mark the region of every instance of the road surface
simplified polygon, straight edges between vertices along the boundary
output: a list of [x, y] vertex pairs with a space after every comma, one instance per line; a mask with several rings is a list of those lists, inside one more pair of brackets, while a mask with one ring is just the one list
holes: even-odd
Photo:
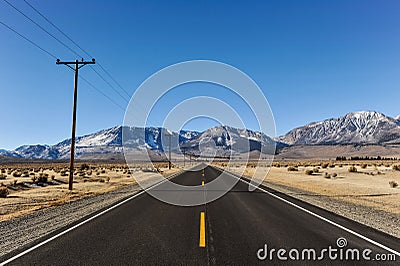
[[[299, 265], [398, 265], [400, 257], [395, 257], [396, 261], [375, 261], [375, 255], [387, 257], [391, 250], [396, 252], [400, 251], [400, 241], [396, 238], [292, 198], [265, 187], [249, 193], [247, 181], [238, 181], [234, 188], [218, 200], [197, 207], [180, 207], [164, 203], [144, 193], [109, 211], [33, 249], [21, 256], [16, 253], [8, 255], [4, 260], [14, 257], [7, 265], [284, 265], [288, 264]], [[202, 186], [202, 181], [206, 185], [220, 175], [220, 170], [209, 166], [203, 170], [187, 171], [173, 178], [173, 182], [188, 186], [198, 186], [205, 194], [214, 193]], [[349, 249], [359, 249], [360, 260], [345, 260], [344, 254], [341, 261], [337, 241], [340, 237], [347, 241], [347, 246], [341, 248], [344, 253]], [[315, 249], [317, 260], [321, 255], [322, 249], [336, 248], [338, 259], [330, 259], [328, 252], [322, 253], [324, 257], [321, 261], [314, 261], [311, 249]], [[368, 257], [372, 259], [368, 262], [362, 258], [362, 252], [366, 249], [372, 250]], [[277, 249], [285, 249], [287, 253], [281, 253], [281, 260], [277, 255]], [[292, 260], [289, 253], [295, 258], [297, 253], [293, 249], [298, 251], [300, 260]], [[162, 184], [153, 188], [163, 190]], [[227, 175], [234, 180], [238, 178], [232, 175]], [[47, 235], [42, 241], [51, 238]], [[272, 249], [276, 250], [269, 256]]]

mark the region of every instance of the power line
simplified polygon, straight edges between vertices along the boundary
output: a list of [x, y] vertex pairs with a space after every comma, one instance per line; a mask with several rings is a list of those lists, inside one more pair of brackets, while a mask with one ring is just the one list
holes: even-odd
[[124, 108], [117, 103], [104, 93], [95, 86], [85, 78], [81, 75], [79, 75], [80, 78], [87, 83], [90, 87], [94, 89], [105, 97], [109, 100], [115, 105], [121, 109], [121, 110], [125, 111], [125, 108]]
[[127, 104], [130, 101], [124, 97], [118, 90], [114, 88], [114, 86], [105, 79], [94, 67], [90, 66], [91, 69], [106, 83], [122, 98], [126, 101]]
[[[43, 14], [36, 8], [26, 0], [23, 1], [29, 6], [36, 12], [51, 25], [56, 29], [65, 37], [69, 40], [90, 58], [94, 57], [88, 52], [84, 49], [68, 35]], [[97, 63], [97, 64], [114, 82], [129, 98], [131, 96], [130, 95], [110, 73], [98, 62]], [[107, 81], [106, 83], [111, 87], [113, 88]], [[118, 93], [120, 96], [124, 98], [123, 96]], [[91, 68], [94, 70], [92, 66]]]
[[99, 67], [115, 82], [118, 86], [118, 87], [122, 89], [122, 92], [123, 90], [125, 94], [129, 97], [132, 96], [119, 84], [121, 83], [118, 83], [106, 69], [99, 63], [98, 62]]
[[69, 40], [75, 45], [82, 51], [90, 58], [93, 58], [93, 56], [92, 56], [78, 44], [70, 37], [65, 33], [57, 26], [51, 21], [43, 14], [36, 8], [26, 0], [23, 1], [29, 6], [44, 19], [56, 29], [65, 37]]
[[[18, 12], [50, 36], [69, 50], [73, 53], [79, 57], [81, 57], [76, 51], [56, 37], [27, 15], [16, 7], [6, 0], [2, 0], [5, 2]], [[36, 8], [31, 4], [25, 0], [23, 1], [28, 5], [43, 18], [50, 24], [54, 27], [63, 35], [74, 44], [87, 55], [90, 57], [93, 57], [91, 55], [74, 41], [58, 27], [53, 23]], [[85, 78], [80, 75], [78, 76], [87, 83], [90, 87], [94, 89], [105, 97], [122, 110], [125, 111], [125, 108], [124, 108], [113, 100], [107, 95], [91, 83]], [[97, 71], [91, 66], [89, 67], [109, 86], [121, 97], [128, 103], [130, 101], [124, 96], [109, 82]], [[39, 46], [24, 36], [17, 32], [7, 25], [3, 23], [2, 24], [23, 38], [51, 56], [56, 59], [57, 57], [52, 54]], [[97, 63], [99, 66], [124, 92], [129, 98], [129, 94], [98, 61]], [[149, 118], [146, 119], [155, 125], [157, 124]]]
[[1, 24], [19, 36], [39, 49], [55, 59], [57, 59], [57, 57], [53, 54], [40, 46], [34, 42], [18, 32], [14, 29], [12, 28], [8, 25], [1, 21], [0, 20], [0, 24]]
[[[34, 42], [17, 31], [5, 23], [1, 21], [0, 22], [1, 26], [2, 25], [25, 40], [26, 41], [30, 43], [37, 48], [44, 52], [51, 57], [55, 59], [57, 59], [57, 57], [53, 54], [47, 50], [43, 48]], [[115, 105], [122, 110], [124, 111], [126, 110], [108, 96], [95, 86], [91, 83], [85, 78], [83, 76], [79, 75], [80, 78], [88, 84], [91, 88], [95, 90], [101, 94], [109, 100]]]
[[38, 27], [48, 34], [50, 36], [73, 53], [79, 57], [82, 58], [78, 53], [71, 48], [56, 37], [44, 28], [39, 24], [32, 19], [23, 12], [16, 7], [8, 1], [6, 0], [2, 0], [5, 2], [14, 9], [22, 15], [27, 19], [33, 23]]
[[[77, 52], [48, 31], [38, 23], [31, 18], [15, 6], [6, 0], [2, 0], [14, 9], [46, 33], [73, 53], [79, 57], [81, 57]], [[86, 54], [91, 57], [89, 53], [82, 48], [66, 34], [59, 28], [42, 14], [41, 12], [28, 2], [24, 0], [25, 4], [26, 3], [41, 16], [67, 38], [71, 41], [80, 49]], [[57, 57], [44, 49], [10, 27], [4, 23], [2, 23], [3, 25], [11, 30], [23, 38], [51, 56], [56, 59]], [[129, 101], [122, 95], [97, 71], [91, 66], [90, 66], [103, 81], [104, 81], [115, 91], [127, 102]], [[115, 104], [120, 108], [122, 107], [118, 104], [92, 84], [90, 82], [90, 87], [91, 87], [100, 93]], [[89, 83], [87, 79], [85, 79], [85, 82]], [[104, 69], [103, 67], [100, 68]]]

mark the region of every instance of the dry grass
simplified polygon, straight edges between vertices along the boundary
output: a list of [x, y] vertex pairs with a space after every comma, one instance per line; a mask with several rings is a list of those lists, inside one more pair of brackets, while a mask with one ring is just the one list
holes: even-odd
[[135, 178], [150, 178], [156, 172], [166, 175], [179, 169], [166, 170], [165, 164], [158, 164], [154, 166], [143, 164], [138, 164], [134, 170], [135, 179], [129, 169], [125, 164], [77, 164], [74, 173], [73, 191], [68, 191], [68, 184], [69, 172], [67, 164], [43, 164], [41, 165], [11, 165], [3, 166], [0, 171], [6, 176], [0, 183], [0, 194], [3, 194], [5, 198], [0, 198], [0, 221], [6, 220], [26, 214], [40, 209], [63, 204], [87, 197], [112, 191], [124, 186], [136, 184]]
[[[312, 160], [306, 161], [288, 161], [274, 162], [269, 171], [266, 169], [259, 169], [254, 178], [263, 179], [268, 172], [265, 182], [269, 184], [283, 185], [308, 192], [326, 196], [388, 212], [393, 213], [400, 214], [400, 190], [397, 186], [400, 182], [400, 172], [391, 166], [399, 163], [380, 161], [355, 161], [341, 162]], [[248, 176], [253, 176], [257, 168], [246, 168], [239, 163], [230, 169], [230, 171], [242, 172]], [[295, 167], [299, 171], [288, 171], [288, 167]], [[349, 171], [353, 166], [357, 171]]]

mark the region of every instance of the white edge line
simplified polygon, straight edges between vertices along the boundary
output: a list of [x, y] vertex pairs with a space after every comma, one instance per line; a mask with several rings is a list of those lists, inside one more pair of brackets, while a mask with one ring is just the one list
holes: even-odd
[[149, 189], [151, 189], [177, 176], [181, 174], [182, 174], [183, 171], [182, 171], [168, 177], [161, 181], [143, 190], [120, 202], [93, 216], [57, 234], [52, 237], [47, 239], [40, 243], [39, 243], [32, 247], [0, 263], [0, 266], [6, 265], [7, 264], [28, 253], [36, 249], [45, 244], [50, 242], [55, 239], [75, 229], [80, 226], [81, 226], [98, 217], [116, 208], [137, 197], [141, 195], [147, 191]]
[[372, 244], [377, 246], [398, 256], [400, 256], [400, 252], [399, 252], [388, 247], [380, 243], [360, 234], [352, 230], [337, 223], [317, 214], [300, 206], [296, 205], [296, 204], [278, 196], [259, 187], [254, 185], [249, 182], [238, 177], [234, 174], [229, 172], [229, 171], [221, 169], [218, 170], [220, 170], [231, 175], [241, 181], [260, 190], [261, 191], [274, 197], [290, 205], [307, 213], [328, 223], [335, 226], [356, 236]]

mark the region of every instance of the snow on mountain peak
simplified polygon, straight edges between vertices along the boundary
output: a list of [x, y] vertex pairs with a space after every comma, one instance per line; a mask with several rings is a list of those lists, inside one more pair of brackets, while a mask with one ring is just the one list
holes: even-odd
[[316, 122], [294, 129], [285, 135], [278, 138], [279, 141], [291, 145], [305, 145], [328, 144], [374, 144], [391, 143], [400, 141], [400, 127], [398, 121], [381, 113], [374, 111], [361, 111], [357, 112], [351, 112], [342, 117], [329, 119], [320, 122]]

